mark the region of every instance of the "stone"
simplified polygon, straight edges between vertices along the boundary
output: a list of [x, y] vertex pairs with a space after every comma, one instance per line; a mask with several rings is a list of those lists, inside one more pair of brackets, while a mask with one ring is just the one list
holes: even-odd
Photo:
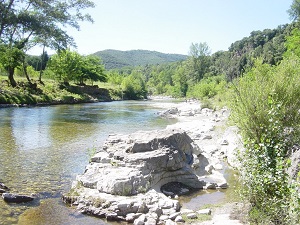
[[7, 191], [7, 190], [0, 188], [0, 193], [6, 193]]
[[163, 216], [164, 215], [168, 215], [168, 216], [177, 212], [176, 211], [174, 208], [169, 208], [171, 209], [162, 209]]
[[5, 201], [9, 203], [22, 203], [32, 201], [34, 200], [34, 197], [26, 195], [22, 195], [10, 193], [4, 193], [3, 192], [2, 197], [4, 200]]
[[186, 215], [188, 219], [196, 219], [197, 218], [197, 214], [195, 213], [190, 213]]
[[[116, 195], [133, 195], [147, 191], [160, 182], [164, 183], [168, 182], [177, 181], [185, 184], [193, 188], [202, 188], [204, 184], [197, 176], [194, 172], [191, 166], [194, 158], [193, 153], [194, 149], [191, 138], [182, 130], [166, 129], [164, 130], [145, 132], [141, 131], [128, 135], [119, 135], [110, 136], [104, 145], [106, 153], [100, 152], [93, 157], [93, 162], [87, 166], [84, 174], [77, 176], [77, 180], [82, 183], [84, 187], [97, 189], [100, 192], [108, 193]], [[114, 159], [109, 163], [102, 162], [102, 155], [108, 156], [112, 151], [114, 154]]]
[[134, 221], [134, 225], [144, 225], [145, 224], [146, 216], [147, 215], [143, 214], [141, 215], [136, 219]]
[[208, 134], [207, 134], [203, 136], [202, 139], [203, 140], [207, 140], [212, 139], [212, 135]]
[[157, 224], [157, 220], [155, 218], [151, 217], [147, 217], [147, 219], [145, 223], [145, 225], [156, 225]]
[[166, 219], [165, 225], [176, 225], [176, 223], [169, 219], [167, 221]]
[[229, 188], [228, 187], [228, 185], [226, 181], [222, 183], [219, 183], [217, 184], [218, 188], [225, 189]]
[[135, 214], [137, 213], [128, 213], [126, 216], [125, 220], [126, 222], [133, 223], [135, 219], [137, 219], [141, 214], [142, 213]]
[[175, 218], [175, 222], [178, 223], [180, 222], [184, 223], [185, 222], [181, 215], [179, 215]]
[[181, 214], [187, 214], [194, 213], [194, 211], [190, 209], [183, 208], [182, 210], [181, 208]]
[[0, 189], [4, 190], [9, 191], [9, 189], [5, 184], [0, 182]]
[[179, 212], [178, 212], [171, 214], [169, 217], [169, 219], [174, 220], [176, 220], [174, 219], [182, 213]]
[[217, 184], [213, 183], [207, 183], [205, 187], [203, 188], [206, 189], [212, 189], [213, 190], [217, 188]]
[[200, 214], [211, 215], [211, 209], [201, 209], [203, 210], [198, 210], [197, 213]]
[[159, 220], [164, 221], [168, 220], [169, 218], [169, 216], [167, 215], [161, 215], [159, 218]]
[[229, 144], [228, 140], [224, 139], [223, 139], [220, 144], [223, 145], [229, 145]]
[[222, 170], [223, 169], [223, 165], [219, 163], [214, 165], [214, 169], [218, 170]]

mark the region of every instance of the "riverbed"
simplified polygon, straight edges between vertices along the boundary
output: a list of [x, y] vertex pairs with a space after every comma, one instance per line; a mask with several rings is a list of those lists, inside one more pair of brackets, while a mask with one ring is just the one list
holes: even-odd
[[167, 125], [175, 123], [176, 119], [163, 119], [157, 115], [159, 108], [155, 107], [156, 101], [122, 101], [118, 102], [49, 106], [44, 107], [6, 108], [0, 109], [0, 182], [4, 183], [10, 188], [10, 192], [24, 194], [35, 194], [39, 198], [31, 203], [17, 205], [9, 204], [0, 199], [0, 225], [20, 224], [24, 225], [57, 224], [71, 225], [82, 224], [106, 224], [97, 218], [81, 215], [73, 209], [67, 207], [60, 201], [61, 194], [69, 190], [72, 182], [77, 174], [83, 173], [91, 155], [95, 153], [102, 145], [107, 136], [112, 133], [122, 133], [126, 134], [141, 130], [164, 129]]

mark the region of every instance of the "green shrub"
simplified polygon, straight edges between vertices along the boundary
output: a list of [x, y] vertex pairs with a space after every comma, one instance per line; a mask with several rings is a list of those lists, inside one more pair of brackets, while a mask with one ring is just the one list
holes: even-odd
[[295, 143], [299, 143], [299, 133], [300, 117], [299, 113], [300, 99], [300, 59], [296, 57], [292, 57], [284, 60], [276, 68], [257, 61], [255, 67], [241, 78], [234, 85], [235, 91], [231, 100], [232, 118], [242, 132], [245, 143], [245, 152], [241, 152], [240, 156], [241, 168], [240, 167], [242, 185], [241, 190], [242, 197], [252, 205], [249, 214], [250, 221], [256, 224], [296, 224], [300, 222], [299, 213], [299, 207], [300, 199], [297, 193], [297, 183], [290, 178], [287, 173], [287, 169], [290, 165], [289, 155], [292, 148]]

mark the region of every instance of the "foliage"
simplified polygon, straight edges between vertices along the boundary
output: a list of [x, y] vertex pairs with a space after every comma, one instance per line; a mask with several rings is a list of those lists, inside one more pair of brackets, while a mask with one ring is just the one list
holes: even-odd
[[248, 72], [245, 76], [237, 80], [235, 84], [235, 91], [231, 102], [232, 116], [233, 120], [239, 127], [242, 132], [245, 143], [246, 151], [241, 153], [240, 158], [241, 166], [242, 196], [251, 203], [250, 219], [257, 224], [294, 224], [299, 223], [299, 207], [300, 199], [297, 193], [297, 187], [288, 175], [287, 170], [290, 164], [288, 157], [292, 148], [295, 143], [299, 143], [300, 119], [299, 111], [300, 99], [300, 79], [299, 75], [300, 69], [300, 59], [296, 57], [290, 57], [285, 59], [276, 67], [265, 64], [260, 60], [255, 62], [255, 67]]
[[103, 50], [105, 51], [100, 51], [93, 54], [97, 56], [98, 56], [102, 59], [106, 69], [108, 70], [131, 66], [131, 67], [136, 66], [142, 66], [160, 64], [181, 61], [185, 60], [188, 56], [177, 54], [166, 54], [154, 51], [142, 50], [121, 51], [115, 50]]
[[299, 20], [300, 12], [300, 0], [293, 0], [293, 2], [289, 10], [288, 11], [289, 14], [291, 19], [294, 20]]
[[106, 81], [106, 77], [104, 73], [104, 69], [102, 64], [100, 58], [93, 56], [81, 56], [79, 53], [68, 50], [64, 50], [59, 52], [59, 53], [52, 56], [50, 60], [48, 65], [49, 69], [53, 71], [55, 75], [55, 78], [59, 81], [65, 82], [67, 83], [71, 81], [78, 81], [82, 86], [86, 80], [99, 81]]
[[298, 55], [296, 56], [300, 57], [300, 46], [299, 48], [300, 40], [300, 32], [299, 28], [294, 28], [296, 29], [293, 29], [290, 35], [286, 37], [286, 41], [285, 45], [287, 49], [286, 53], [284, 54], [287, 56], [293, 54]]
[[212, 98], [216, 96], [217, 94], [222, 92], [225, 90], [226, 84], [225, 77], [222, 75], [218, 75], [220, 76], [208, 77], [203, 79], [199, 82], [197, 83], [193, 86], [189, 88], [187, 95], [187, 97], [191, 97], [201, 99], [208, 98]]
[[182, 217], [185, 222], [185, 223], [190, 224], [195, 224], [200, 223], [206, 221], [212, 220], [212, 216], [211, 215], [203, 214], [199, 214], [198, 213], [197, 218], [193, 219], [188, 218], [187, 215], [188, 214], [183, 214]]
[[124, 93], [125, 97], [125, 98], [130, 99], [136, 100], [139, 99], [143, 99], [147, 97], [147, 93], [145, 84], [140, 74], [132, 74], [124, 78], [124, 79], [122, 83], [122, 89]]
[[14, 88], [9, 85], [8, 87], [6, 82], [0, 81], [0, 104], [55, 104], [66, 103], [70, 104], [88, 102], [92, 102], [97, 100], [102, 101], [103, 99], [107, 101], [111, 100], [110, 95], [110, 88], [108, 90], [94, 86], [82, 86], [72, 85], [66, 86], [58, 83], [52, 80], [47, 80], [44, 85], [39, 82], [27, 83], [29, 82], [24, 82], [24, 79], [18, 78], [18, 86]]
[[209, 70], [210, 64], [211, 66], [211, 61], [209, 56], [210, 54], [210, 50], [208, 45], [204, 42], [205, 43], [192, 43], [190, 47], [190, 56], [188, 60], [187, 61], [189, 68], [189, 75], [188, 73], [189, 79], [193, 82], [199, 82]]
[[79, 21], [92, 21], [90, 15], [81, 13], [86, 8], [94, 7], [94, 3], [89, 0], [56, 1], [47, 1], [37, 0], [33, 1], [29, 0], [20, 1], [6, 0], [0, 2], [0, 8], [1, 12], [0, 21], [0, 42], [2, 51], [4, 47], [6, 50], [1, 52], [10, 63], [6, 63], [5, 67], [9, 74], [9, 79], [12, 86], [16, 86], [16, 83], [14, 79], [14, 69], [20, 65], [20, 56], [25, 54], [25, 52], [37, 44], [55, 49], [64, 49], [71, 45], [75, 45], [72, 37], [69, 36], [61, 27], [70, 26], [79, 30]]

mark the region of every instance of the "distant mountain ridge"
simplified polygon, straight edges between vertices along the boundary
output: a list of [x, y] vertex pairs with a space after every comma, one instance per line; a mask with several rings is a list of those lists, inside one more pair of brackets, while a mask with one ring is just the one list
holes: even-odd
[[182, 61], [186, 59], [187, 57], [186, 55], [176, 54], [168, 54], [155, 51], [143, 50], [136, 50], [124, 51], [108, 49], [108, 50], [99, 51], [93, 54], [98, 56], [101, 57], [106, 69], [111, 69], [120, 68], [128, 66], [139, 66], [139, 65], [143, 66], [149, 64], [149, 65], [156, 64], [160, 64], [173, 62]]

